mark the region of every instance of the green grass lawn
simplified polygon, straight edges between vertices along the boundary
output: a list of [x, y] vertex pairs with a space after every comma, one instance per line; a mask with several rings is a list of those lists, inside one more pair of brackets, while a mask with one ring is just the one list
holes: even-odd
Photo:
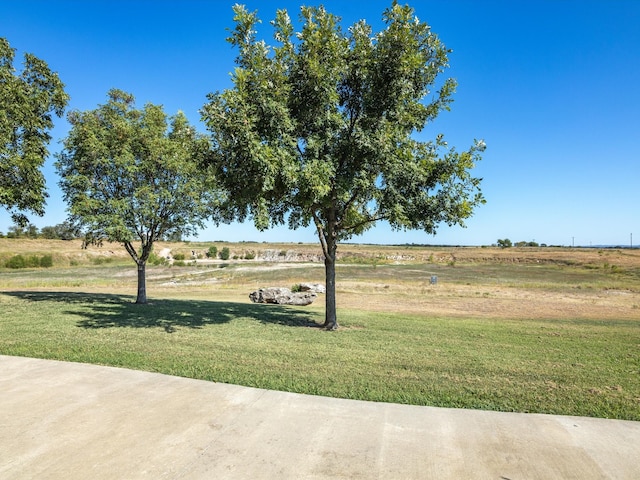
[[[263, 388], [329, 396], [420, 405], [591, 416], [640, 421], [640, 323], [636, 317], [617, 320], [577, 319], [478, 318], [471, 312], [465, 317], [444, 317], [423, 312], [390, 313], [350, 303], [338, 311], [342, 328], [337, 332], [326, 332], [314, 326], [323, 322], [323, 302], [302, 308], [251, 304], [235, 290], [219, 297], [168, 291], [151, 296], [152, 305], [136, 306], [131, 296], [84, 288], [43, 291], [25, 288], [0, 292], [0, 354], [103, 364]], [[250, 282], [243, 274], [225, 273], [227, 281]], [[93, 281], [88, 272], [86, 277], [65, 288]], [[364, 274], [356, 268], [352, 279]], [[282, 272], [283, 281], [291, 279]]]
[[[317, 327], [324, 318], [323, 296], [307, 308], [250, 304], [247, 293], [262, 286], [290, 286], [300, 282], [324, 282], [323, 264], [306, 260], [290, 265], [256, 261], [220, 262], [179, 267], [149, 266], [147, 272], [148, 306], [133, 305], [136, 283], [136, 267], [119, 246], [82, 250], [78, 242], [0, 240], [0, 260], [16, 255], [53, 254], [53, 268], [0, 269], [0, 354], [104, 364], [248, 386], [328, 396], [421, 405], [577, 415], [640, 420], [640, 252], [635, 250], [555, 249], [484, 249], [344, 245], [345, 255], [337, 269], [339, 331], [328, 333]], [[233, 254], [262, 249], [313, 255], [318, 246], [244, 244], [230, 245]], [[209, 243], [167, 244], [174, 252], [206, 251]], [[438, 285], [430, 285], [430, 276], [438, 275]]]

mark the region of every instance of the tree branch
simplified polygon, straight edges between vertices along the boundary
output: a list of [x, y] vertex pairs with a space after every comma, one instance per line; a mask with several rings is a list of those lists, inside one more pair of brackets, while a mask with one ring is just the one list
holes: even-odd
[[387, 216], [383, 215], [380, 215], [382, 216], [372, 217], [363, 221], [347, 227], [342, 227], [345, 231], [355, 230], [362, 226], [367, 224], [368, 223], [374, 223], [381, 220], [385, 220]]
[[126, 241], [128, 242], [123, 242], [125, 248], [129, 254], [136, 263], [138, 263], [138, 257], [137, 253], [131, 242]]
[[312, 213], [318, 234], [321, 245], [323, 252], [324, 257], [328, 259], [329, 258], [329, 252], [327, 242], [324, 234], [324, 230], [322, 226], [322, 223], [315, 209]]

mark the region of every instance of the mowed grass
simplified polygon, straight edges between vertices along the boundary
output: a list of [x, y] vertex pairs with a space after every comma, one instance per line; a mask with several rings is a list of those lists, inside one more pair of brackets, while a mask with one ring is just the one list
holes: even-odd
[[[255, 287], [322, 280], [323, 270], [318, 264], [277, 269], [257, 262], [185, 268], [154, 267], [149, 269], [149, 306], [134, 305], [135, 269], [132, 265], [93, 265], [0, 273], [0, 353], [117, 366], [270, 389], [347, 398], [435, 406], [592, 416], [640, 421], [640, 301], [635, 267], [621, 265], [622, 272], [571, 264], [503, 264], [457, 261], [455, 265], [422, 262], [393, 265], [340, 265], [338, 272], [339, 332], [326, 332], [319, 328], [324, 316], [323, 296], [309, 308], [250, 304], [246, 294]], [[429, 285], [430, 274], [438, 274], [438, 285]]]

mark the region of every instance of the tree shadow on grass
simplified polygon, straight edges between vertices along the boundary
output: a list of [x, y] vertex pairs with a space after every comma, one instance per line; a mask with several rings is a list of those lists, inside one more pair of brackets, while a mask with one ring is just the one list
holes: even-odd
[[63, 313], [80, 317], [76, 325], [82, 328], [93, 329], [123, 327], [140, 328], [161, 328], [172, 334], [178, 327], [197, 329], [209, 325], [224, 324], [239, 318], [248, 318], [266, 324], [275, 324], [296, 327], [320, 327], [315, 321], [313, 313], [303, 311], [297, 308], [274, 305], [263, 305], [201, 300], [155, 299], [144, 305], [134, 304], [132, 296], [97, 293], [67, 292], [37, 292], [16, 291], [2, 293], [33, 302], [58, 302], [69, 306]]

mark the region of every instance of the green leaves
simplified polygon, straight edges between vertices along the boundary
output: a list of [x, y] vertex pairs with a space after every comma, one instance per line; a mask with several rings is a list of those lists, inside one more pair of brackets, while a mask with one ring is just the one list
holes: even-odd
[[[395, 3], [382, 14], [386, 28], [375, 35], [364, 20], [343, 31], [338, 18], [322, 8], [301, 7], [300, 30], [296, 33], [286, 11], [279, 10], [272, 24], [277, 45], [272, 47], [256, 37], [257, 15], [240, 6], [234, 6], [236, 26], [229, 40], [238, 50], [233, 88], [212, 94], [200, 113], [211, 134], [213, 152], [210, 161], [218, 179], [228, 191], [227, 203], [240, 221], [251, 216], [259, 229], [287, 221], [291, 229], [315, 224], [327, 263], [327, 285], [333, 285], [335, 251], [339, 242], [361, 233], [379, 220], [387, 220], [395, 229], [419, 228], [433, 234], [440, 223], [461, 224], [483, 200], [479, 187], [480, 181], [469, 175], [485, 146], [477, 144], [461, 154], [448, 147], [440, 135], [434, 142], [418, 142], [413, 136], [449, 107], [456, 84], [453, 79], [437, 80], [448, 66], [448, 51], [426, 23], [418, 21], [412, 8]], [[334, 309], [328, 324], [335, 326], [335, 303], [327, 295], [327, 310]]]
[[[117, 90], [110, 90], [108, 102], [94, 110], [70, 113], [68, 118], [73, 127], [64, 142], [64, 149], [58, 156], [56, 167], [62, 179], [60, 183], [72, 217], [90, 236], [107, 239], [125, 244], [137, 241], [143, 246], [138, 250], [148, 256], [150, 245], [167, 235], [195, 233], [214, 208], [215, 189], [205, 174], [198, 171], [209, 149], [208, 139], [196, 133], [181, 112], [168, 119], [161, 106], [147, 104], [141, 111], [135, 108], [133, 95]], [[131, 247], [127, 248], [136, 262], [143, 262], [147, 259]]]
[[251, 214], [261, 227], [283, 221], [287, 214], [291, 228], [320, 222], [322, 231], [327, 232], [330, 220], [337, 239], [345, 239], [364, 230], [367, 224], [384, 218], [397, 228], [421, 228], [433, 234], [439, 223], [462, 223], [483, 200], [479, 190], [479, 181], [468, 174], [480, 157], [481, 149], [475, 145], [462, 154], [448, 148], [441, 136], [434, 142], [418, 142], [411, 136], [449, 107], [456, 84], [451, 78], [437, 83], [437, 76], [447, 68], [449, 51], [425, 23], [418, 20], [410, 7], [394, 4], [382, 14], [387, 28], [375, 35], [365, 21], [358, 22], [344, 32], [337, 17], [322, 8], [301, 7], [301, 30], [296, 34], [287, 12], [279, 9], [272, 24], [277, 45], [272, 48], [256, 38], [257, 15], [240, 6], [234, 7], [236, 26], [229, 40], [239, 50], [233, 88], [210, 95], [201, 115], [212, 135], [216, 171], [228, 190], [241, 220]]
[[30, 54], [26, 54], [22, 71], [18, 74], [13, 65], [15, 53], [6, 39], [0, 37], [0, 205], [8, 210], [16, 223], [24, 224], [28, 221], [23, 212], [31, 212], [41, 216], [44, 212], [45, 199], [47, 198], [45, 180], [40, 170], [48, 154], [47, 146], [51, 139], [49, 131], [53, 126], [52, 115], [62, 116], [69, 97], [64, 91], [64, 86], [57, 74], [51, 71], [45, 62]]

